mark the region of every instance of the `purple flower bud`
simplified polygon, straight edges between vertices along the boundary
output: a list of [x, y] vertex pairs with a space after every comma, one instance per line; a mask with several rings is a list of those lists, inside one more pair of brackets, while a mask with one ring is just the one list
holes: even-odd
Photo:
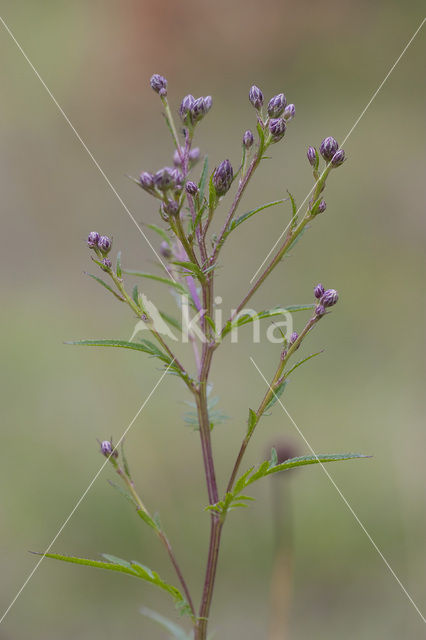
[[247, 149], [248, 149], [253, 145], [254, 139], [253, 133], [249, 130], [248, 130], [244, 133], [243, 138], [243, 146]]
[[346, 158], [345, 157], [345, 152], [343, 149], [339, 149], [333, 156], [331, 160], [331, 163], [334, 168], [338, 167], [338, 166], [342, 165]]
[[102, 265], [103, 265], [102, 269], [106, 271], [107, 271], [112, 268], [112, 263], [110, 259], [108, 258], [104, 258], [102, 261]]
[[188, 118], [188, 113], [189, 115], [193, 107], [195, 100], [193, 95], [189, 94], [188, 95], [184, 97], [181, 103], [179, 112], [181, 118], [183, 122], [187, 122]]
[[173, 169], [168, 167], [164, 167], [155, 173], [153, 177], [154, 185], [160, 190], [165, 191], [169, 189], [173, 186], [175, 181], [173, 174]]
[[284, 94], [280, 93], [271, 98], [268, 104], [268, 115], [272, 118], [276, 118], [280, 117], [283, 113], [285, 109], [287, 102]]
[[324, 306], [321, 304], [320, 304], [316, 306], [315, 311], [315, 315], [319, 317], [323, 316], [324, 315], [326, 311]]
[[191, 119], [194, 123], [202, 119], [207, 112], [205, 109], [204, 97], [200, 97], [195, 100], [190, 110]]
[[210, 96], [205, 96], [204, 99], [204, 105], [205, 113], [206, 113], [211, 109], [212, 105], [212, 97]]
[[233, 177], [233, 169], [230, 161], [226, 159], [214, 170], [212, 181], [218, 196], [223, 196], [229, 189], [232, 183]]
[[255, 85], [254, 85], [250, 88], [249, 95], [249, 99], [251, 103], [255, 109], [260, 110], [263, 105], [264, 98], [261, 90]]
[[323, 213], [326, 209], [326, 203], [324, 199], [321, 199], [318, 205], [318, 213]]
[[299, 337], [297, 332], [293, 332], [290, 337], [289, 344], [290, 342], [290, 345], [294, 344], [298, 338]]
[[163, 96], [167, 96], [167, 79], [162, 76], [158, 74], [155, 74], [151, 77], [150, 82], [151, 88], [156, 92]]
[[98, 232], [94, 231], [93, 231], [89, 233], [89, 235], [87, 241], [89, 248], [94, 248], [97, 246], [100, 236]]
[[199, 190], [197, 184], [191, 181], [188, 181], [186, 185], [186, 190], [189, 195], [194, 196], [198, 195]]
[[322, 156], [326, 161], [330, 161], [338, 149], [338, 143], [333, 137], [329, 136], [322, 141], [320, 147], [320, 152]]
[[165, 203], [162, 204], [162, 207], [163, 213], [169, 216], [174, 216], [178, 214], [179, 212], [179, 203], [173, 200], [170, 200]]
[[101, 442], [101, 453], [106, 457], [108, 457], [112, 455], [114, 457], [118, 457], [118, 453], [114, 448], [112, 442], [111, 442], [107, 440]]
[[314, 289], [314, 292], [315, 298], [320, 299], [324, 293], [325, 291], [324, 287], [320, 282], [319, 285], [318, 283]]
[[173, 255], [169, 243], [164, 240], [164, 241], [161, 242], [160, 249], [160, 255], [166, 259], [170, 259]]
[[339, 297], [337, 291], [333, 289], [329, 289], [327, 290], [326, 290], [321, 298], [320, 303], [322, 305], [325, 307], [334, 306], [337, 302]]
[[273, 143], [280, 141], [283, 137], [285, 133], [286, 129], [286, 124], [283, 118], [274, 118], [269, 120], [269, 130], [271, 134]]
[[314, 147], [310, 146], [308, 147], [307, 156], [308, 160], [312, 167], [317, 168], [318, 168], [319, 157], [317, 151]]
[[107, 236], [100, 236], [99, 240], [97, 245], [99, 249], [103, 254], [107, 255], [111, 249], [112, 243], [111, 239]]
[[154, 181], [153, 176], [151, 173], [147, 172], [142, 172], [140, 175], [140, 183], [143, 189], [147, 191], [151, 191], [154, 187]]
[[283, 116], [285, 120], [289, 121], [290, 120], [295, 116], [295, 106], [294, 104], [290, 104], [285, 108]]

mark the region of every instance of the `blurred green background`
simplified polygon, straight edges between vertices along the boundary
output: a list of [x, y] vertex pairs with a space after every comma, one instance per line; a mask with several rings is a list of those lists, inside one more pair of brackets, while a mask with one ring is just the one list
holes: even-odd
[[[272, 149], [273, 160], [263, 163], [241, 209], [282, 197], [288, 187], [301, 203], [313, 180], [305, 155], [308, 144], [318, 145], [324, 136], [344, 137], [422, 19], [422, 2], [381, 1], [375, 2], [185, 1], [3, 1], [1, 14], [138, 221], [155, 222], [157, 217], [155, 204], [124, 176], [169, 165], [172, 148], [157, 99], [147, 83], [152, 72], [166, 74], [174, 109], [184, 94], [213, 95], [214, 108], [199, 128], [198, 143], [215, 164], [227, 156], [238, 165], [242, 132], [255, 123], [247, 97], [249, 85], [258, 83], [268, 98], [282, 89], [298, 111], [284, 141]], [[159, 377], [158, 365], [143, 354], [71, 348], [62, 341], [82, 337], [129, 338], [134, 319], [82, 273], [91, 266], [84, 238], [92, 228], [114, 236], [114, 249], [122, 248], [125, 266], [158, 272], [152, 253], [5, 30], [1, 28], [2, 96], [0, 111], [2, 218], [2, 422], [0, 480], [0, 602], [3, 613], [37, 561], [27, 550], [44, 550], [102, 463], [95, 438], [119, 437]], [[422, 611], [426, 610], [424, 334], [425, 196], [424, 80], [425, 32], [420, 33], [344, 147], [350, 159], [331, 179], [327, 194], [328, 209], [253, 301], [257, 309], [311, 301], [313, 285], [320, 281], [339, 290], [342, 302], [312, 336], [306, 350], [326, 350], [296, 375], [282, 400], [317, 452], [358, 451], [375, 455], [371, 460], [328, 467], [334, 479]], [[281, 496], [286, 520], [293, 520], [293, 602], [282, 630], [282, 640], [422, 638], [426, 627], [321, 469], [306, 468], [274, 484], [266, 481], [255, 488], [255, 507], [232, 513], [225, 531], [212, 617], [217, 638], [279, 639], [268, 632], [271, 607], [270, 576], [276, 563], [274, 495], [291, 482], [292, 500]], [[188, 397], [177, 379], [165, 379], [128, 435], [126, 447], [138, 486], [149, 508], [159, 511], [194, 591], [200, 590], [208, 530], [198, 436], [181, 421]], [[167, 597], [123, 576], [44, 561], [0, 627], [0, 640], [40, 639], [165, 638], [164, 632], [137, 612], [142, 604], [169, 614]], [[106, 481], [113, 474], [106, 468], [55, 544], [54, 551], [91, 556], [104, 552], [139, 560], [172, 578], [163, 549]], [[222, 488], [243, 434], [247, 410], [263, 395], [264, 383], [248, 360], [251, 354], [266, 374], [274, 372], [277, 348], [264, 342], [253, 346], [248, 329], [238, 343], [219, 350], [213, 373], [214, 391], [230, 419], [213, 433]], [[223, 252], [217, 287], [227, 309], [240, 301], [255, 270], [288, 220], [288, 208], [276, 208], [246, 224]], [[246, 464], [262, 460], [273, 442], [285, 442], [301, 454], [309, 452], [285, 414], [277, 407], [253, 439]], [[174, 306], [166, 291], [148, 283], [145, 292], [171, 312]]]

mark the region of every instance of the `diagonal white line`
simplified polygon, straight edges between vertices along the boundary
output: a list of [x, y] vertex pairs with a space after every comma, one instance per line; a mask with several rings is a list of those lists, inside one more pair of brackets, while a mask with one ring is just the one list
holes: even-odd
[[106, 174], [72, 123], [43, 79], [2, 17], [0, 15], [0, 21], [37, 77], [63, 117], [100, 173], [106, 182], [121, 205], [137, 228], [168, 274], [175, 281], [176, 281], [172, 274], [170, 274], [166, 265], [146, 235]]
[[251, 361], [268, 387], [274, 394], [276, 400], [280, 405], [313, 455], [318, 461], [324, 472], [355, 519], [361, 528], [376, 551], [379, 555], [402, 590], [424, 623], [426, 624], [426, 619], [401, 581], [378, 546], [375, 542], [358, 516], [322, 462], [320, 462], [316, 453], [280, 399], [273, 391], [264, 375], [259, 368], [254, 359], [250, 356]]
[[[49, 552], [52, 547], [78, 508], [109, 461], [109, 456], [103, 463], [63, 523], [26, 579], [7, 608], [0, 619], [0, 624], [1, 624], [35, 573], [44, 559], [44, 555]], [[141, 413], [164, 378], [174, 361], [174, 359], [160, 377], [130, 423], [125, 430], [115, 446], [115, 450], [122, 441]]]
[[[424, 18], [399, 55], [377, 88], [344, 138], [341, 144], [342, 147], [349, 138], [382, 88], [410, 46], [422, 28], [426, 20], [426, 18]], [[291, 220], [284, 229], [250, 280], [250, 285], [254, 281], [261, 270], [271, 255], [286, 233], [291, 223]], [[303, 207], [315, 188], [315, 183], [306, 196], [297, 210], [296, 215], [300, 212]]]

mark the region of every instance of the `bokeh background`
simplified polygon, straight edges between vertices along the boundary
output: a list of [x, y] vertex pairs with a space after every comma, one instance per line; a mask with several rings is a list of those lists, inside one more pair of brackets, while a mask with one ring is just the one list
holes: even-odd
[[[246, 93], [254, 81], [268, 97], [282, 90], [298, 111], [284, 142], [272, 149], [273, 160], [264, 161], [241, 209], [282, 197], [288, 187], [301, 203], [312, 183], [305, 149], [330, 134], [342, 140], [424, 16], [421, 2], [288, 2], [276, 0], [90, 1], [2, 0], [2, 16], [139, 222], [156, 222], [155, 204], [124, 176], [169, 165], [172, 147], [157, 98], [147, 83], [153, 71], [167, 75], [174, 109], [185, 93], [214, 96], [214, 108], [199, 128], [198, 143], [215, 164], [226, 157], [239, 164], [241, 133], [255, 121]], [[91, 266], [84, 238], [92, 228], [112, 235], [127, 267], [160, 272], [152, 253], [4, 28], [0, 28], [2, 95], [0, 110], [2, 222], [0, 259], [2, 263], [1, 366], [2, 416], [0, 480], [0, 613], [7, 607], [37, 561], [28, 550], [44, 550], [102, 463], [95, 438], [119, 437], [159, 377], [157, 364], [138, 353], [77, 349], [62, 344], [67, 339], [87, 337], [129, 338], [134, 319], [83, 273]], [[424, 75], [425, 31], [415, 40], [344, 147], [350, 159], [330, 180], [327, 211], [253, 301], [257, 308], [309, 302], [317, 280], [340, 290], [341, 303], [313, 334], [306, 349], [326, 351], [297, 374], [282, 399], [317, 452], [358, 451], [374, 455], [373, 459], [328, 467], [334, 479], [421, 610], [426, 610], [425, 397], [424, 347], [425, 199]], [[256, 505], [232, 514], [225, 532], [212, 619], [216, 637], [273, 640], [423, 638], [425, 625], [321, 469], [309, 468], [255, 487]], [[129, 433], [126, 446], [138, 487], [151, 509], [159, 511], [194, 591], [200, 590], [208, 530], [198, 436], [181, 420], [188, 397], [176, 378], [165, 380]], [[44, 561], [0, 627], [1, 640], [39, 639], [166, 638], [165, 632], [138, 612], [142, 605], [169, 614], [167, 597], [123, 576]], [[162, 548], [107, 481], [113, 474], [106, 468], [54, 545], [54, 551], [94, 557], [103, 552], [140, 560], [173, 579]], [[247, 411], [263, 395], [264, 385], [248, 358], [252, 355], [267, 375], [275, 368], [276, 348], [265, 342], [253, 346], [248, 329], [238, 343], [219, 350], [213, 373], [214, 391], [229, 419], [213, 433], [222, 487], [243, 433]], [[288, 208], [272, 209], [248, 223], [223, 252], [217, 290], [227, 309], [240, 300], [252, 275], [289, 217]], [[292, 447], [299, 454], [309, 452], [285, 414], [278, 407], [257, 432], [246, 463], [262, 460], [273, 442]], [[271, 632], [271, 575], [275, 572], [273, 594], [282, 593], [278, 633]], [[293, 550], [276, 558], [277, 513]], [[146, 293], [171, 312], [174, 303], [165, 290], [146, 283]]]

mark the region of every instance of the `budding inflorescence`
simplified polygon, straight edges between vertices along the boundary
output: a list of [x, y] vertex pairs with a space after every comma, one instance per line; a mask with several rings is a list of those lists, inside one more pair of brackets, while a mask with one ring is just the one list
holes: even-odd
[[110, 251], [112, 246], [112, 242], [111, 238], [105, 235], [102, 236], [97, 232], [94, 231], [89, 233], [87, 240], [88, 248], [93, 249], [100, 255], [106, 256]]
[[111, 440], [105, 440], [100, 443], [100, 451], [104, 456], [108, 458], [112, 456], [113, 458], [117, 458], [119, 454], [117, 450], [115, 450]]
[[315, 314], [320, 317], [326, 313], [326, 308], [333, 306], [336, 304], [339, 298], [338, 292], [334, 289], [329, 289], [325, 290], [324, 286], [320, 283], [315, 286], [314, 291], [314, 297], [318, 300], [318, 304], [315, 310]]
[[218, 196], [222, 196], [225, 195], [231, 186], [233, 179], [233, 169], [230, 161], [227, 159], [222, 162], [219, 165], [214, 171], [212, 181]]
[[167, 79], [159, 74], [155, 74], [151, 77], [150, 82], [151, 88], [162, 97], [167, 96]]
[[205, 116], [212, 107], [212, 96], [200, 97], [195, 99], [193, 95], [189, 94], [183, 98], [180, 107], [179, 112], [181, 119], [184, 124], [193, 126]]

